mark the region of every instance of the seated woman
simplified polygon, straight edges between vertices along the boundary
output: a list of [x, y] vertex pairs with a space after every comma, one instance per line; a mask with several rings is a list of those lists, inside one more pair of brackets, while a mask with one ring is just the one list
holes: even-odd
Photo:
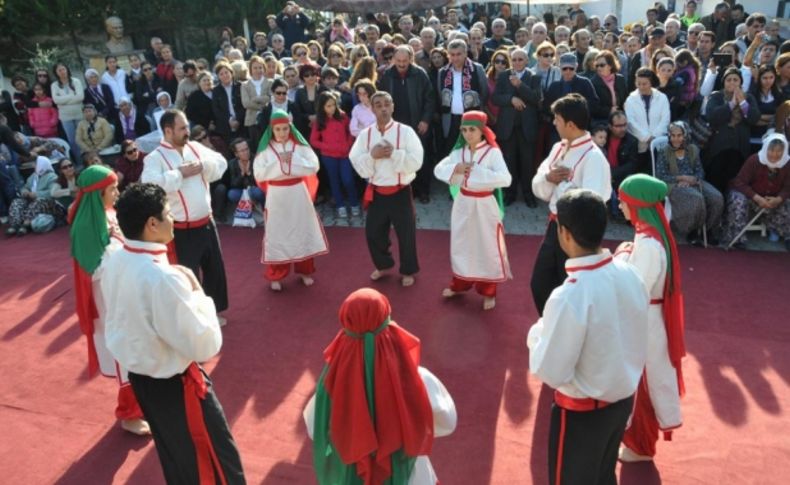
[[308, 435], [313, 441], [314, 466], [319, 484], [362, 483], [404, 485], [436, 485], [438, 481], [429, 458], [434, 438], [450, 435], [457, 425], [456, 409], [452, 397], [439, 379], [420, 365], [420, 340], [391, 320], [391, 309], [388, 298], [372, 288], [362, 288], [350, 294], [342, 304], [339, 313], [341, 329], [324, 353], [325, 364], [314, 394], [303, 413]]
[[142, 171], [144, 167], [143, 163], [146, 153], [141, 152], [134, 140], [126, 139], [121, 142], [121, 154], [115, 163], [115, 169], [118, 180], [118, 187], [119, 191], [123, 191], [129, 184], [139, 181]]
[[14, 199], [9, 208], [9, 227], [6, 231], [6, 235], [14, 235], [23, 236], [31, 230], [31, 224], [36, 215], [47, 214], [53, 216], [57, 222], [65, 219], [66, 209], [60, 205], [52, 198], [51, 191], [57, 177], [48, 158], [39, 155], [36, 160], [35, 172], [29, 176], [18, 198]]
[[723, 195], [704, 179], [704, 172], [700, 158], [700, 151], [698, 147], [690, 143], [690, 131], [686, 123], [680, 121], [669, 124], [669, 144], [657, 154], [655, 176], [669, 185], [669, 198], [672, 209], [672, 217], [671, 224], [674, 231], [680, 235], [686, 236], [689, 242], [696, 245], [700, 244], [700, 231], [705, 223], [709, 231], [719, 226], [723, 209]]
[[52, 186], [50, 194], [53, 199], [63, 207], [67, 209], [75, 199], [78, 191], [78, 187], [76, 183], [77, 179], [77, 173], [74, 164], [69, 160], [64, 158], [59, 165], [59, 173], [56, 181]]
[[79, 147], [82, 152], [93, 151], [100, 151], [110, 146], [113, 142], [114, 131], [113, 128], [105, 118], [99, 117], [95, 107], [89, 103], [83, 106], [83, 118], [77, 126], [76, 137], [76, 141]]
[[[726, 222], [723, 233], [723, 242], [728, 243], [743, 229], [757, 211], [767, 209], [761, 221], [769, 228], [783, 238], [786, 249], [790, 252], [790, 187], [790, 170], [787, 139], [781, 134], [771, 134], [766, 139], [759, 153], [748, 158], [735, 179], [731, 182], [731, 189], [728, 193]], [[733, 246], [740, 249], [745, 248], [746, 237], [742, 236]]]
[[166, 91], [161, 91], [163, 92], [158, 93], [156, 97], [157, 108], [155, 108], [152, 114], [157, 131], [158, 130], [163, 133], [163, 131], [160, 124], [160, 120], [166, 110], [174, 108], [170, 94]]

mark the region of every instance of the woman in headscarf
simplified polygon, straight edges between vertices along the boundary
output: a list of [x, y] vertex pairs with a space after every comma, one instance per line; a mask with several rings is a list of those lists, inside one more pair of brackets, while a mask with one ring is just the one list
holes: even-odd
[[486, 113], [471, 110], [463, 115], [458, 139], [450, 155], [437, 164], [433, 172], [439, 180], [449, 184], [454, 198], [451, 223], [451, 263], [453, 275], [450, 286], [442, 291], [443, 297], [449, 298], [474, 286], [476, 291], [484, 297], [484, 310], [492, 309], [495, 305], [497, 283], [512, 278], [507, 253], [502, 222], [503, 211], [502, 188], [510, 185], [511, 177], [492, 130], [488, 127]]
[[[751, 156], [744, 164], [737, 176], [732, 182], [727, 201], [727, 215], [723, 233], [723, 242], [728, 243], [742, 230], [757, 211], [767, 209], [761, 220], [769, 229], [784, 239], [785, 248], [790, 252], [790, 187], [790, 170], [788, 148], [788, 141], [783, 134], [775, 133], [767, 136], [759, 153]], [[746, 239], [743, 235], [734, 247], [745, 248]]]
[[342, 328], [324, 352], [325, 365], [314, 394], [303, 413], [308, 432], [313, 441], [313, 461], [319, 485], [407, 485], [436, 485], [438, 481], [429, 459], [434, 437], [449, 435], [455, 430], [457, 418], [454, 402], [444, 385], [429, 371], [420, 366], [420, 340], [391, 320], [391, 308], [387, 298], [374, 289], [362, 288], [350, 294], [340, 307], [339, 317]]
[[670, 440], [672, 431], [682, 425], [680, 398], [685, 392], [682, 374], [681, 361], [685, 354], [683, 298], [680, 277], [680, 265], [676, 243], [665, 215], [663, 203], [669, 189], [664, 182], [645, 174], [636, 174], [625, 179], [619, 187], [620, 208], [636, 230], [635, 241], [622, 243], [614, 254], [635, 266], [650, 293], [651, 303], [648, 314], [648, 347], [646, 364], [636, 395], [636, 403], [630, 426], [625, 433], [619, 459], [626, 462], [653, 460], [660, 429], [666, 440]]
[[672, 226], [678, 234], [686, 237], [690, 243], [697, 245], [701, 244], [701, 231], [704, 224], [710, 231], [719, 227], [724, 204], [723, 196], [717, 189], [704, 180], [704, 175], [699, 148], [690, 142], [690, 131], [685, 122], [677, 121], [669, 125], [669, 142], [664, 149], [659, 151], [656, 161], [655, 176], [669, 185], [669, 198], [672, 209]]
[[287, 113], [278, 110], [273, 112], [269, 125], [261, 138], [253, 166], [253, 172], [259, 185], [266, 195], [264, 214], [266, 230], [264, 235], [262, 261], [266, 266], [264, 277], [271, 282], [272, 291], [282, 291], [282, 280], [290, 273], [291, 263], [307, 287], [315, 282], [311, 276], [315, 272], [314, 257], [328, 253], [328, 243], [320, 220], [313, 205], [318, 183], [316, 175], [319, 169], [319, 160], [305, 139], [292, 123]]
[[167, 91], [163, 91], [158, 93], [156, 97], [156, 102], [158, 106], [154, 109], [152, 113], [156, 127], [162, 134], [163, 132], [160, 123], [161, 118], [166, 110], [174, 108], [170, 95]]
[[46, 214], [54, 217], [56, 222], [63, 219], [65, 215], [65, 209], [52, 198], [52, 188], [58, 179], [49, 159], [39, 155], [36, 160], [35, 172], [29, 176], [20, 192], [20, 196], [12, 201], [9, 207], [9, 226], [5, 234], [23, 236], [31, 230], [32, 221], [39, 215]]
[[102, 270], [101, 264], [111, 254], [123, 246], [124, 238], [115, 217], [114, 204], [118, 197], [118, 180], [116, 174], [110, 169], [100, 165], [93, 165], [82, 171], [77, 181], [78, 191], [76, 199], [69, 209], [68, 219], [70, 224], [71, 252], [74, 259], [75, 289], [77, 313], [81, 330], [86, 335], [88, 344], [88, 376], [94, 376], [98, 370], [105, 376], [116, 377], [119, 383], [118, 400], [115, 414], [123, 429], [138, 435], [150, 435], [150, 428], [143, 415], [128, 379], [126, 370], [117, 365], [105, 344], [103, 318], [107, 308], [101, 294], [100, 281]]

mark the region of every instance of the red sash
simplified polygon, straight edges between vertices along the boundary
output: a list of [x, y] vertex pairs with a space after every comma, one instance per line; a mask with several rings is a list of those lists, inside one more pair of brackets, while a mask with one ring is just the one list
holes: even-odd
[[207, 225], [212, 220], [210, 215], [203, 218], [197, 220], [191, 221], [174, 221], [172, 226], [176, 229], [190, 229], [203, 227]]
[[567, 410], [581, 412], [585, 412], [603, 408], [611, 404], [611, 403], [591, 398], [574, 398], [566, 395], [555, 389], [554, 396], [555, 403], [560, 407]]
[[[210, 437], [206, 428], [202, 409], [200, 401], [205, 399], [208, 389], [200, 368], [194, 361], [186, 370], [182, 376], [184, 391], [185, 410], [188, 428], [195, 447], [199, 476], [199, 485], [214, 485], [218, 480], [223, 485], [227, 484], [223, 470], [216, 454]], [[215, 469], [219, 476], [215, 478]]]

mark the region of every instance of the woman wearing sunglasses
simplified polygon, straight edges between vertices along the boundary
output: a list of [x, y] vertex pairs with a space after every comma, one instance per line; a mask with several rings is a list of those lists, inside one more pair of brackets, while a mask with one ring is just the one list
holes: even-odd
[[115, 164], [115, 170], [118, 177], [118, 187], [119, 191], [123, 191], [129, 184], [139, 181], [143, 168], [143, 161], [146, 154], [139, 150], [134, 140], [126, 139], [121, 144], [121, 154]]
[[[493, 93], [495, 88], [497, 76], [511, 67], [510, 55], [506, 49], [500, 49], [494, 53], [491, 63], [487, 69], [486, 74], [488, 85], [488, 92]], [[495, 126], [498, 117], [500, 108], [492, 102], [493, 96], [489, 96], [486, 106], [486, 113], [488, 116], [488, 126]]]
[[595, 74], [592, 76], [591, 80], [600, 101], [597, 111], [591, 113], [595, 120], [607, 121], [610, 114], [616, 111], [622, 111], [625, 100], [628, 94], [625, 77], [619, 73], [620, 64], [617, 58], [611, 51], [601, 51], [596, 57], [594, 61]]

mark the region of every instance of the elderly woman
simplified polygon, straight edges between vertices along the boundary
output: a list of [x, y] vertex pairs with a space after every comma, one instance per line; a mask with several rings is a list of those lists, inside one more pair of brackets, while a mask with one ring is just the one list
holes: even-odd
[[161, 118], [164, 114], [166, 110], [174, 108], [170, 94], [166, 91], [161, 91], [163, 92], [158, 93], [156, 97], [157, 108], [155, 108], [152, 114], [155, 123], [156, 129], [163, 133], [160, 123]]
[[610, 114], [616, 111], [622, 111], [625, 100], [628, 95], [625, 76], [619, 74], [620, 66], [619, 61], [613, 53], [609, 51], [601, 51], [596, 55], [594, 67], [596, 72], [592, 77], [591, 81], [600, 101], [597, 111], [591, 114], [597, 120], [608, 120]]
[[[753, 155], [747, 159], [737, 176], [731, 183], [731, 189], [728, 194], [726, 223], [724, 227], [724, 242], [729, 242], [743, 229], [754, 214], [761, 209], [767, 210], [761, 220], [769, 229], [783, 238], [786, 249], [790, 252], [790, 187], [790, 170], [787, 139], [782, 134], [772, 134], [767, 137], [759, 153]], [[745, 247], [746, 237], [742, 236], [735, 246], [740, 249]]]
[[40, 155], [36, 160], [35, 172], [29, 176], [18, 197], [12, 201], [9, 210], [9, 226], [5, 234], [23, 236], [30, 231], [33, 220], [39, 215], [45, 214], [53, 216], [57, 220], [64, 220], [67, 211], [52, 198], [52, 188], [58, 178], [53, 169], [50, 160]]
[[675, 232], [686, 237], [689, 242], [696, 245], [700, 243], [701, 230], [704, 223], [709, 230], [719, 226], [724, 203], [722, 194], [704, 179], [704, 172], [700, 158], [700, 151], [698, 147], [690, 143], [690, 131], [686, 123], [679, 121], [669, 125], [669, 144], [658, 153], [655, 176], [665, 182], [669, 188], [669, 198], [672, 209], [672, 226]]
[[82, 152], [103, 150], [112, 144], [114, 132], [113, 128], [107, 120], [97, 115], [96, 108], [90, 104], [86, 104], [83, 108], [83, 120], [77, 125], [76, 141]]
[[91, 104], [95, 107], [98, 115], [109, 120], [113, 119], [116, 111], [116, 101], [113, 92], [109, 86], [105, 84], [100, 84], [99, 72], [91, 67], [85, 71], [85, 77], [87, 85], [84, 91], [84, 103]]
[[753, 96], [742, 89], [743, 80], [741, 72], [738, 68], [730, 68], [724, 73], [722, 90], [714, 92], [710, 97], [705, 110], [705, 115], [714, 132], [708, 143], [706, 170], [708, 174], [708, 180], [721, 192], [725, 191], [729, 183], [739, 171], [750, 151], [750, 129], [760, 121], [760, 113], [757, 102]]

